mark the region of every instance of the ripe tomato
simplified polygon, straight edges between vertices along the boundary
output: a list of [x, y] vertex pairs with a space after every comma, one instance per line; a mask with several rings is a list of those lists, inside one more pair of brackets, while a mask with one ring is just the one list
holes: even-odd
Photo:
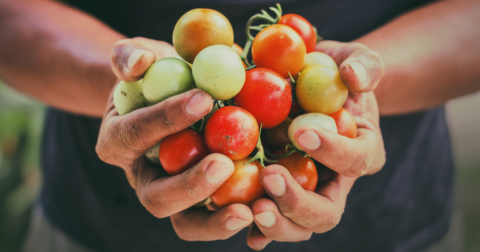
[[233, 29], [227, 18], [219, 12], [211, 9], [193, 9], [184, 14], [177, 22], [174, 29], [172, 41], [176, 51], [179, 55], [189, 63], [193, 62], [197, 54], [205, 48], [212, 45], [224, 45], [231, 47], [233, 43]]
[[235, 104], [240, 107], [245, 109], [251, 113], [256, 119], [258, 124], [263, 126], [262, 128], [267, 129], [272, 128], [278, 125], [286, 119], [290, 111], [292, 100], [291, 88], [284, 78], [272, 70], [264, 68], [256, 68], [246, 72], [246, 77], [244, 85], [240, 92], [235, 97]]
[[345, 102], [348, 95], [348, 89], [343, 82], [337, 70], [327, 67], [319, 65], [314, 65], [303, 70], [298, 78], [296, 88], [296, 96], [300, 105], [305, 111], [318, 113], [329, 114], [334, 112], [341, 108]]
[[146, 72], [143, 80], [142, 87], [143, 94], [149, 104], [154, 104], [162, 101], [170, 97], [187, 91], [193, 88], [194, 82], [191, 68], [185, 61], [172, 57], [168, 58], [163, 58], [153, 63]]
[[205, 128], [205, 140], [207, 145], [211, 152], [224, 154], [233, 160], [239, 160], [246, 157], [255, 149], [259, 134], [259, 127], [253, 115], [247, 111], [239, 107], [227, 106], [217, 110], [210, 118], [207, 122]]
[[285, 147], [290, 141], [288, 137], [288, 129], [290, 124], [292, 123], [293, 119], [289, 117], [287, 117], [282, 123], [275, 127], [274, 128], [265, 130], [265, 135], [264, 135], [266, 142], [264, 143], [267, 143], [274, 147], [279, 148]]
[[207, 156], [210, 152], [207, 147], [204, 140], [203, 134], [197, 132], [192, 129], [188, 128], [166, 137], [161, 142], [159, 150], [159, 159], [162, 166], [167, 173], [171, 175], [175, 175], [184, 172]]
[[[294, 153], [286, 157], [280, 159], [276, 164], [280, 165], [284, 167], [289, 171], [292, 176], [305, 190], [314, 191], [316, 187], [318, 179], [317, 169], [313, 161], [309, 158], [304, 157], [298, 152], [294, 152]], [[287, 152], [283, 149], [273, 152], [273, 154], [279, 156], [284, 154]]]
[[324, 114], [318, 113], [308, 113], [299, 116], [294, 119], [293, 120], [288, 129], [288, 136], [290, 140], [297, 149], [303, 150], [296, 142], [294, 138], [295, 131], [301, 126], [307, 124], [312, 124], [319, 127], [326, 129], [332, 132], [337, 133], [337, 128], [335, 122], [333, 118]]
[[234, 172], [210, 197], [214, 205], [220, 208], [227, 205], [238, 203], [249, 205], [255, 200], [264, 196], [265, 192], [260, 178], [260, 174], [262, 167], [258, 160], [246, 165], [244, 164], [249, 161], [250, 158], [245, 158], [240, 160], [234, 161]]
[[211, 95], [214, 99], [221, 100], [227, 100], [232, 98], [239, 93], [245, 83], [245, 69], [242, 61], [237, 53], [230, 47], [222, 45], [215, 45], [206, 48], [199, 53], [193, 63], [193, 77], [198, 88], [202, 89]]
[[334, 119], [337, 127], [338, 133], [338, 134], [354, 139], [357, 135], [357, 126], [353, 118], [349, 112], [345, 109], [343, 108], [338, 109], [340, 110], [328, 115]]
[[312, 52], [315, 50], [317, 38], [313, 27], [308, 20], [299, 15], [295, 14], [286, 14], [281, 17], [278, 23], [286, 25], [294, 29], [300, 36], [304, 42], [306, 47], [306, 53]]
[[253, 41], [252, 50], [252, 57], [254, 62], [257, 67], [263, 67], [271, 69], [278, 73], [285, 78], [289, 77], [289, 73], [293, 76], [297, 74], [301, 69], [303, 65], [306, 51], [305, 44], [299, 34], [294, 30], [288, 26], [280, 24], [275, 24], [264, 29], [258, 33]]
[[138, 80], [140, 81], [130, 82], [120, 81], [116, 87], [114, 91], [113, 98], [114, 105], [119, 115], [124, 115], [129, 113], [135, 110], [146, 106], [146, 101], [142, 93], [142, 80]]
[[314, 65], [320, 65], [328, 67], [333, 69], [338, 70], [338, 67], [335, 61], [328, 55], [324, 53], [320, 52], [311, 52], [306, 55], [304, 64], [301, 71], [302, 71], [307, 68]]

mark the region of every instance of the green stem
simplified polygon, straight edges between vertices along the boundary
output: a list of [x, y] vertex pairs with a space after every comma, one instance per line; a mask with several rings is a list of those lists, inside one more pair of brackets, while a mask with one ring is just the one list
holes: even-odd
[[270, 159], [265, 156], [265, 150], [261, 142], [261, 131], [262, 125], [260, 125], [259, 134], [259, 135], [256, 146], [257, 150], [257, 152], [255, 156], [253, 157], [246, 163], [244, 164], [248, 164], [255, 161], [256, 160], [258, 160], [262, 166], [262, 167], [266, 168], [265, 167], [264, 161], [271, 163], [275, 163], [279, 161], [280, 160], [274, 160]]
[[288, 156], [296, 152], [298, 152], [298, 150], [297, 149], [293, 149], [290, 151], [282, 155], [278, 156], [271, 153], [267, 150], [265, 148], [265, 154], [268, 154], [266, 155], [276, 159], [280, 159]]

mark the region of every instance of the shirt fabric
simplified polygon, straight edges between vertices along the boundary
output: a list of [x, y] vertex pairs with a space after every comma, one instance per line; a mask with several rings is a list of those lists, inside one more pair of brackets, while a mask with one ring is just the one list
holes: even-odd
[[[400, 116], [381, 117], [380, 124], [387, 154], [387, 162], [381, 171], [373, 175], [359, 178], [350, 192], [341, 222], [336, 228], [324, 234], [314, 234], [309, 241], [294, 243], [271, 242], [263, 251], [383, 251], [418, 251], [429, 246], [447, 231], [453, 204], [453, 168], [448, 131], [443, 106], [431, 110]], [[225, 241], [201, 242], [186, 242], [178, 238], [174, 231], [169, 218], [158, 219], [151, 215], [140, 203], [134, 191], [129, 185], [122, 169], [103, 163], [98, 157], [95, 151], [101, 120], [49, 108], [42, 146], [42, 165], [44, 181], [40, 195], [40, 202], [47, 217], [70, 237], [82, 244], [96, 250], [121, 252], [125, 251], [251, 251], [246, 244], [247, 228]], [[316, 27], [323, 38], [341, 41], [351, 41], [381, 26], [396, 16], [422, 5], [426, 1], [404, 0], [363, 0], [280, 1], [260, 0], [163, 1], [145, 0], [130, 1], [86, 0], [68, 0], [67, 3], [95, 16], [113, 28], [129, 37], [141, 36], [171, 42], [174, 25], [180, 16], [191, 9], [199, 7], [217, 9], [229, 19], [234, 29], [236, 43], [243, 45], [245, 41], [244, 29], [249, 16], [280, 2], [285, 13], [296, 13], [305, 17]]]

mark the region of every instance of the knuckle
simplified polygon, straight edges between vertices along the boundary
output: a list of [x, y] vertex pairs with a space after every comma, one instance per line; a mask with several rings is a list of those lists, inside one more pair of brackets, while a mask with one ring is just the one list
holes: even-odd
[[305, 216], [309, 211], [309, 207], [306, 205], [301, 203], [299, 199], [297, 198], [296, 198], [288, 203], [281, 202], [277, 204], [279, 208], [283, 215], [289, 218], [293, 218], [296, 216]]
[[133, 121], [129, 120], [127, 120], [120, 124], [118, 135], [120, 139], [120, 140], [126, 148], [134, 150], [141, 150], [146, 149], [146, 147], [144, 135], [142, 128], [138, 124]]
[[322, 220], [323, 218], [322, 224], [318, 227], [316, 228], [315, 232], [318, 233], [324, 233], [331, 230], [336, 227], [339, 223], [341, 219], [341, 215], [336, 213], [330, 212], [326, 212], [322, 214]]

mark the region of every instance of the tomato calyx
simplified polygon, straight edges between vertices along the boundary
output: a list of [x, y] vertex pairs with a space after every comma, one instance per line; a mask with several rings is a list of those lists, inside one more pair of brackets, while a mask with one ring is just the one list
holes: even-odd
[[[282, 10], [281, 5], [277, 3], [275, 7], [268, 8], [275, 13], [276, 17], [274, 18], [267, 12], [265, 10], [261, 10], [261, 12], [254, 15], [248, 20], [245, 31], [246, 33], [247, 40], [244, 47], [243, 52], [240, 57], [249, 68], [252, 64], [249, 63], [247, 56], [253, 43], [254, 37], [250, 32], [252, 30], [256, 31], [260, 31], [269, 26], [278, 23], [282, 15]], [[252, 23], [259, 20], [267, 22], [267, 24], [262, 24], [254, 26]]]
[[262, 124], [260, 124], [259, 131], [259, 135], [256, 146], [257, 152], [246, 164], [248, 164], [257, 160], [259, 161], [263, 168], [265, 168], [264, 160], [265, 161], [269, 163], [275, 163], [279, 161], [280, 160], [273, 160], [268, 158], [265, 154], [267, 152], [268, 152], [263, 146], [261, 140], [261, 136]]

